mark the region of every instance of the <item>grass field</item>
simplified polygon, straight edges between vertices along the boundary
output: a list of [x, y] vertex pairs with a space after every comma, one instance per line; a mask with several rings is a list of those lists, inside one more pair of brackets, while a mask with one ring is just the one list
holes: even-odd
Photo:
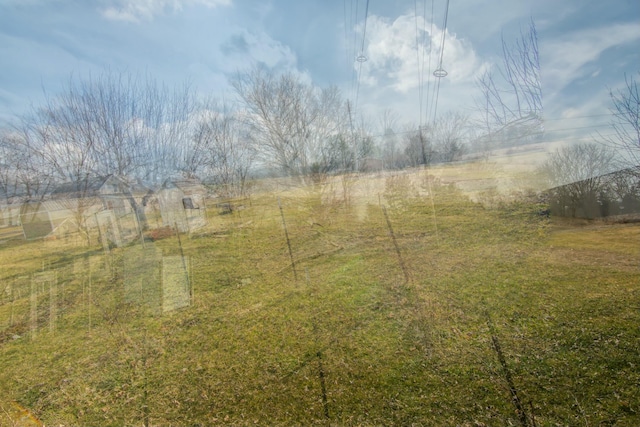
[[[140, 254], [139, 248], [115, 248], [109, 253], [60, 241], [32, 242], [9, 241], [0, 247], [2, 301], [0, 316], [0, 425], [229, 425], [640, 426], [640, 225], [548, 219], [538, 215], [539, 206], [519, 200], [481, 205], [455, 187], [422, 172], [357, 178], [316, 187], [258, 191], [231, 215], [209, 214], [209, 226], [190, 235], [172, 236], [145, 244], [164, 256], [184, 254], [190, 262], [193, 305], [162, 316], [124, 297], [125, 260]], [[56, 272], [48, 286], [33, 279], [35, 272]]]

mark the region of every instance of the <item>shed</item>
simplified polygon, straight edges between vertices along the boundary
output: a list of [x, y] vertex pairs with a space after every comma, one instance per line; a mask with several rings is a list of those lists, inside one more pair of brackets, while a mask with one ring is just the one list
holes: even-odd
[[197, 179], [167, 179], [156, 193], [162, 218], [163, 226], [177, 227], [180, 232], [190, 232], [206, 225], [206, 209], [205, 200], [207, 193], [206, 188]]
[[92, 177], [79, 181], [63, 183], [56, 186], [44, 200], [37, 202], [26, 202], [21, 208], [20, 217], [25, 237], [31, 239], [46, 237], [53, 233], [68, 234], [79, 231], [87, 232], [98, 227], [104, 244], [112, 243], [118, 246], [128, 243], [140, 235], [140, 215], [146, 221], [141, 201], [150, 190], [146, 187], [143, 191], [123, 178], [112, 175]]
[[[100, 229], [101, 224], [98, 216], [105, 208], [101, 192], [110, 176], [92, 176], [80, 180], [62, 183], [55, 187], [41, 204], [38, 215], [34, 215], [35, 207], [25, 209], [30, 212], [32, 225], [25, 226], [23, 214], [23, 228], [28, 239], [30, 229], [37, 231], [38, 227], [44, 231], [45, 216], [43, 209], [47, 211], [52, 224], [51, 233], [67, 235], [76, 232], [82, 232], [87, 233], [87, 238], [91, 229]], [[40, 218], [39, 224], [36, 222]]]
[[129, 243], [139, 237], [142, 230], [148, 228], [147, 214], [148, 202], [153, 194], [151, 189], [138, 180], [131, 179], [110, 175], [104, 181], [98, 192], [103, 209], [96, 217], [100, 227], [101, 237], [118, 246]]
[[55, 233], [65, 235], [94, 227], [96, 223], [93, 217], [101, 208], [99, 201], [94, 198], [87, 198], [85, 199], [52, 199], [34, 202], [29, 201], [24, 203], [21, 207], [20, 214], [20, 220], [25, 238], [28, 240], [47, 237]]

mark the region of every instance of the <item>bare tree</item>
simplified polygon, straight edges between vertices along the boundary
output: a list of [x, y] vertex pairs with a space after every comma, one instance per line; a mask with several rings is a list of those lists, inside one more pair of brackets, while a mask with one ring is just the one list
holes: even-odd
[[255, 152], [245, 121], [238, 119], [238, 113], [233, 113], [224, 105], [220, 108], [214, 105], [204, 110], [202, 118], [195, 128], [193, 136], [194, 148], [191, 152], [189, 163], [193, 173], [198, 167], [209, 176], [210, 181], [217, 186], [219, 192], [227, 196], [243, 195], [246, 190], [246, 181], [255, 156]]
[[319, 89], [302, 81], [300, 77], [291, 73], [276, 75], [259, 66], [248, 72], [237, 76], [232, 83], [248, 113], [247, 118], [258, 149], [265, 161], [292, 176], [303, 176], [309, 172], [312, 164], [322, 160], [324, 145], [331, 142], [333, 136], [339, 134], [344, 122], [344, 105], [339, 92], [335, 87]]
[[468, 117], [458, 112], [449, 112], [439, 117], [432, 130], [432, 137], [435, 148], [437, 159], [442, 162], [451, 162], [459, 160], [465, 153], [467, 149], [465, 142], [467, 140], [468, 122]]
[[615, 168], [616, 152], [610, 148], [596, 143], [581, 143], [575, 145], [567, 146], [557, 150], [549, 156], [540, 169], [547, 181], [548, 186], [552, 188], [551, 193], [551, 202], [561, 214], [568, 214], [574, 217], [579, 209], [583, 209], [587, 217], [593, 217], [593, 207], [597, 205], [598, 201], [604, 199], [608, 190], [608, 176]]
[[542, 102], [542, 91], [538, 50], [537, 33], [534, 22], [530, 21], [528, 33], [521, 33], [519, 38], [511, 45], [502, 37], [502, 65], [497, 74], [491, 70], [487, 70], [476, 82], [481, 92], [481, 99], [477, 102], [480, 110], [483, 114], [482, 120], [483, 126], [492, 139], [500, 139], [512, 142], [541, 132], [543, 107]]
[[[34, 164], [39, 171], [39, 177], [45, 169], [51, 172], [50, 188], [48, 192], [63, 191], [69, 195], [66, 199], [65, 207], [73, 212], [75, 222], [80, 231], [84, 232], [88, 242], [90, 242], [87, 223], [87, 218], [85, 214], [92, 201], [88, 196], [90, 187], [95, 177], [92, 173], [93, 161], [91, 152], [93, 147], [80, 135], [74, 132], [60, 121], [56, 111], [41, 110], [37, 115], [23, 119], [22, 123], [16, 127], [20, 134], [21, 153], [29, 159], [23, 166]], [[25, 202], [33, 202], [33, 198], [27, 197]], [[84, 123], [77, 122], [74, 126], [81, 127]], [[23, 173], [30, 173], [28, 169], [22, 169]], [[29, 209], [25, 204], [24, 209]]]
[[406, 166], [406, 159], [399, 146], [400, 139], [399, 130], [399, 117], [397, 113], [387, 108], [380, 117], [379, 126], [379, 133], [382, 134], [379, 148], [381, 153], [383, 162], [386, 168], [394, 169], [398, 169]]
[[611, 125], [614, 131], [614, 136], [608, 137], [600, 137], [606, 144], [620, 151], [623, 155], [624, 166], [633, 171], [638, 176], [640, 176], [640, 97], [637, 81], [634, 77], [625, 75], [625, 87], [616, 91], [611, 90], [610, 95], [612, 102], [612, 106], [610, 110], [613, 115]]
[[328, 137], [327, 141], [321, 145], [319, 156], [311, 165], [311, 171], [316, 177], [320, 174], [325, 174], [333, 172], [346, 171], [352, 170], [355, 166], [354, 159], [353, 143], [350, 135], [346, 133], [340, 133]]
[[19, 182], [15, 173], [16, 164], [15, 159], [17, 152], [15, 145], [9, 136], [7, 131], [4, 129], [0, 135], [0, 196], [2, 197], [4, 205], [10, 205], [18, 194], [19, 194], [20, 190]]
[[314, 151], [313, 162], [311, 165], [311, 171], [314, 175], [332, 173], [341, 173], [357, 171], [361, 171], [367, 169], [366, 159], [374, 153], [375, 149], [375, 145], [373, 137], [367, 130], [367, 126], [364, 122], [360, 122], [358, 126], [351, 131], [344, 128], [337, 130], [337, 133], [326, 135], [324, 140], [317, 142]]
[[[84, 221], [83, 211], [92, 201], [87, 197], [100, 177], [115, 176], [123, 183], [132, 184], [136, 180], [144, 180], [152, 184], [161, 182], [170, 174], [181, 173], [184, 169], [184, 151], [191, 148], [190, 133], [192, 117], [197, 105], [189, 85], [172, 90], [162, 86], [148, 76], [142, 78], [124, 73], [107, 73], [85, 79], [71, 79], [64, 91], [48, 99], [45, 105], [23, 120], [19, 127], [23, 135], [23, 147], [29, 154], [37, 157], [53, 171], [57, 182], [64, 183], [66, 189], [74, 194], [79, 225]], [[128, 185], [124, 185], [123, 189], [140, 220], [145, 224], [144, 210], [132, 195]]]
[[396, 112], [390, 109], [385, 109], [381, 115], [379, 119], [379, 133], [384, 135], [389, 134], [394, 134], [398, 132], [399, 126], [399, 121], [400, 117]]
[[405, 158], [409, 166], [415, 167], [420, 165], [424, 165], [428, 166], [434, 159], [434, 151], [432, 141], [432, 134], [428, 128], [416, 128], [413, 126], [404, 133], [405, 145], [404, 150]]
[[3, 204], [7, 206], [16, 205], [29, 201], [41, 201], [53, 182], [53, 177], [48, 166], [42, 162], [40, 158], [24, 148], [23, 136], [14, 130], [2, 129], [0, 133], [0, 195]]
[[160, 85], [148, 75], [142, 78], [128, 74], [107, 72], [98, 76], [85, 79], [71, 79], [64, 91], [52, 98], [27, 121], [40, 146], [37, 151], [49, 159], [63, 179], [70, 181], [76, 180], [86, 175], [100, 176], [113, 175], [123, 178], [136, 177], [149, 181], [162, 181], [166, 176], [184, 168], [182, 151], [190, 147], [189, 141], [192, 116], [197, 106], [190, 86], [171, 90]]

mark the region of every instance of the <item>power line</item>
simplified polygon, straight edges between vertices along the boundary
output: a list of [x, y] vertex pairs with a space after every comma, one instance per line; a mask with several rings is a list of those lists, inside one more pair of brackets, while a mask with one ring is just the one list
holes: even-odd
[[353, 0], [351, 0], [351, 27], [353, 34], [353, 40], [351, 53], [349, 61], [350, 65], [352, 78], [351, 81], [351, 97], [354, 98], [356, 86], [356, 84], [358, 77], [358, 73], [356, 69], [353, 65], [353, 62], [357, 54], [357, 34], [355, 30], [357, 23], [357, 19], [359, 3], [359, 0], [355, 0], [355, 12], [354, 14]]
[[360, 54], [356, 59], [359, 63], [359, 67], [357, 76], [356, 87], [356, 93], [354, 106], [354, 110], [357, 111], [358, 105], [359, 91], [361, 75], [362, 67], [363, 63], [367, 60], [366, 56], [364, 54], [364, 49], [366, 36], [366, 32], [368, 16], [369, 4], [369, 0], [367, 0], [366, 3], [363, 32], [362, 41], [362, 45], [361, 49]]
[[446, 72], [442, 68], [443, 56], [444, 52], [446, 31], [448, 20], [449, 0], [447, 0], [445, 10], [444, 21], [442, 31], [442, 40], [440, 50], [440, 56], [438, 68], [434, 72], [434, 76], [438, 78], [436, 88], [436, 92], [435, 101], [433, 112], [433, 125], [435, 126], [436, 119], [437, 115], [437, 110], [439, 95], [441, 79], [446, 76]]
[[361, 52], [364, 52], [364, 47], [366, 35], [367, 22], [369, 6], [369, 0], [367, 0], [366, 5], [365, 13], [364, 26], [362, 42]]
[[[427, 122], [430, 115], [430, 105], [429, 98], [431, 78], [431, 64], [433, 43], [434, 7], [434, 0], [431, 0], [431, 13], [430, 20], [429, 43], [429, 56], [428, 67], [427, 90], [427, 106], [425, 114], [425, 121]], [[426, 19], [426, 0], [425, 1], [425, 21]]]
[[418, 77], [418, 81], [419, 115], [419, 122], [420, 128], [422, 125], [423, 96], [423, 83], [424, 61], [421, 61], [420, 54], [420, 45], [418, 27], [418, 21], [417, 0], [414, 0], [414, 10], [415, 32], [416, 53], [417, 59]]
[[344, 27], [345, 49], [346, 58], [347, 62], [347, 66], [349, 67], [351, 63], [350, 59], [349, 42], [349, 32], [348, 34], [349, 29], [350, 19], [348, 24], [347, 15], [347, 7], [346, 0], [343, 0], [344, 12]]
[[448, 19], [449, 4], [449, 0], [447, 0], [445, 10], [442, 38], [440, 56], [438, 68], [442, 70], [443, 55], [444, 51], [445, 39], [447, 25]]
[[420, 111], [422, 108], [421, 80], [420, 57], [419, 52], [418, 29], [418, 25], [417, 4], [417, 0], [414, 0], [414, 14], [415, 32], [416, 54], [417, 58], [418, 74], [418, 83], [419, 95]]
[[[424, 121], [423, 120], [423, 113], [425, 102], [425, 92], [424, 88], [425, 72], [426, 30], [427, 15], [426, 14], [426, 0], [424, 0], [423, 5], [422, 18], [423, 18], [421, 27], [422, 33], [422, 37], [419, 36], [418, 16], [419, 18], [417, 0], [414, 0], [414, 11], [416, 54], [418, 73], [419, 122], [421, 128]], [[429, 68], [428, 73], [431, 74], [431, 33], [429, 33], [430, 38], [429, 57]], [[430, 79], [427, 77], [427, 99], [429, 92], [429, 85]], [[427, 111], [428, 109], [428, 101], [427, 103]], [[428, 117], [428, 112], [425, 118]]]

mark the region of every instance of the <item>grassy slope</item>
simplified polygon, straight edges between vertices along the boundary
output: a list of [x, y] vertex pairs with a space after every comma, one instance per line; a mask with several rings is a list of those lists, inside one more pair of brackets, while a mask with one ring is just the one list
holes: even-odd
[[[448, 186], [434, 186], [435, 221], [430, 197], [414, 197], [413, 183], [389, 179], [383, 198], [402, 258], [398, 257], [381, 207], [374, 202], [357, 212], [338, 203], [324, 203], [316, 192], [280, 193], [299, 280], [294, 279], [275, 194], [258, 195], [245, 210], [213, 218], [207, 233], [181, 238], [185, 254], [191, 256], [195, 305], [163, 317], [149, 315], [141, 308], [122, 301], [123, 250], [114, 250], [105, 267], [97, 257], [91, 270], [92, 304], [88, 304], [88, 272], [74, 274], [72, 265], [89, 256], [79, 248], [26, 244], [1, 248], [4, 282], [38, 268], [56, 268], [60, 284], [55, 332], [47, 329], [46, 295], [40, 304], [38, 336], [30, 340], [28, 330], [29, 298], [14, 302], [15, 325], [3, 331], [0, 355], [0, 424], [10, 425], [10, 401], [15, 400], [50, 425], [168, 425], [219, 424], [302, 425], [330, 423], [340, 425], [571, 425], [640, 425], [640, 296], [638, 260], [640, 227], [628, 225], [605, 226], [544, 220], [527, 205], [485, 210]], [[167, 238], [154, 244], [165, 255], [179, 254], [176, 238]], [[8, 325], [8, 304], [0, 305], [0, 325]], [[517, 413], [507, 376], [525, 413]], [[494, 343], [499, 343], [505, 364], [501, 365]], [[405, 265], [410, 279], [406, 283], [400, 263]]]

